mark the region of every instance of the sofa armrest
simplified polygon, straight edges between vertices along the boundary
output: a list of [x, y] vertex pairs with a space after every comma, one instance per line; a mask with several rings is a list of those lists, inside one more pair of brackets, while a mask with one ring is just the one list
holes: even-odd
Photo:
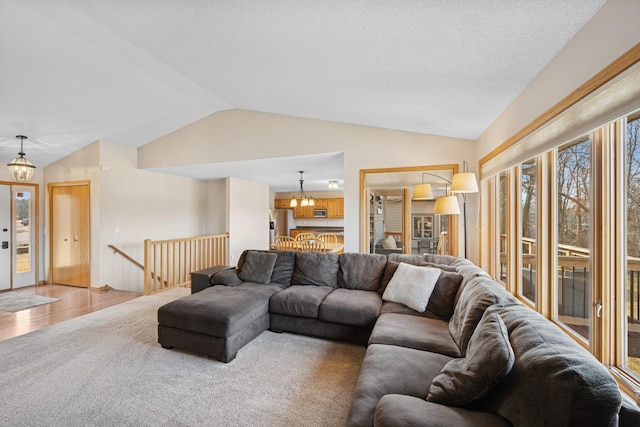
[[491, 427], [512, 426], [509, 422], [495, 414], [442, 405], [411, 396], [396, 394], [390, 394], [382, 397], [376, 407], [374, 425], [378, 427], [386, 427], [415, 426], [428, 427], [435, 426], [476, 427], [480, 426]]
[[220, 265], [197, 271], [191, 273], [191, 293], [193, 294], [207, 288], [211, 286], [210, 281], [211, 276], [221, 271], [232, 269], [236, 268], [233, 266]]

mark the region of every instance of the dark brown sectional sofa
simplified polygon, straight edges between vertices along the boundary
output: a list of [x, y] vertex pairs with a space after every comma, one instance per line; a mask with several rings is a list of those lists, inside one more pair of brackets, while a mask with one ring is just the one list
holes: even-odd
[[[266, 329], [355, 342], [368, 346], [356, 386], [347, 423], [351, 426], [570, 426], [639, 425], [640, 415], [627, 403], [623, 404], [617, 384], [606, 368], [590, 354], [548, 320], [521, 304], [500, 285], [468, 260], [448, 256], [428, 255], [420, 256], [406, 255], [301, 253], [282, 251], [244, 251], [236, 267], [217, 267], [192, 274], [192, 294], [164, 305], [158, 311], [158, 341], [164, 348], [174, 347], [214, 357], [225, 362], [230, 362], [241, 348]], [[399, 269], [421, 272], [425, 268], [437, 268], [436, 280], [424, 311], [416, 311], [401, 303], [383, 300], [386, 287], [398, 285]]]

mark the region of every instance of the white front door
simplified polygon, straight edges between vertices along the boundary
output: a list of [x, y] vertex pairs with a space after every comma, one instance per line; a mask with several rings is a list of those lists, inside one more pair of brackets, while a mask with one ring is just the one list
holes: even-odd
[[12, 238], [11, 215], [11, 190], [10, 186], [0, 184], [0, 290], [11, 289], [11, 258], [12, 253], [11, 246]]

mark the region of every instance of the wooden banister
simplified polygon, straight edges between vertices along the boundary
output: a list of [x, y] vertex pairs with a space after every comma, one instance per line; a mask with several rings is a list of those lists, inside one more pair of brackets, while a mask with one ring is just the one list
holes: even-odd
[[144, 265], [126, 253], [122, 250], [113, 245], [108, 245], [108, 247], [114, 251], [114, 255], [116, 252], [137, 266], [142, 269], [144, 269]]
[[188, 238], [154, 241], [148, 239], [144, 241], [144, 294], [148, 295], [166, 289], [190, 284], [190, 276], [191, 272], [227, 263], [227, 247], [229, 232], [225, 234]]

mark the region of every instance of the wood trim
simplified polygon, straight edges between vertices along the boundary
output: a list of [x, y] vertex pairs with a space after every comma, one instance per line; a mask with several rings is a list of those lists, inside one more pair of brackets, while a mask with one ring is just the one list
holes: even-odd
[[53, 182], [47, 183], [47, 192], [48, 226], [49, 230], [48, 237], [49, 250], [48, 257], [49, 259], [47, 275], [47, 283], [52, 284], [53, 253], [52, 248], [53, 243], [52, 238], [53, 234], [51, 229], [52, 227], [52, 218], [51, 214], [52, 210], [52, 192], [53, 188], [61, 187], [80, 186], [88, 186], [88, 197], [89, 235], [88, 234], [89, 241], [88, 245], [89, 251], [88, 258], [89, 256], [89, 275], [87, 288], [91, 286], [91, 254], [92, 238], [91, 203], [91, 180], [77, 180], [79, 181], [57, 182]]
[[[366, 174], [379, 173], [406, 172], [450, 169], [455, 175], [459, 170], [459, 164], [440, 164], [438, 165], [410, 166], [406, 167], [394, 167], [386, 168], [364, 169], [360, 169], [360, 238], [360, 252], [369, 253], [369, 247], [368, 236], [369, 236], [368, 199], [367, 190], [365, 186], [365, 178]], [[450, 215], [449, 220], [449, 253], [453, 255], [458, 255], [458, 221], [452, 221]]]
[[595, 91], [612, 79], [620, 74], [640, 61], [640, 42], [564, 98], [542, 114], [511, 137], [480, 159], [478, 168], [479, 178], [482, 179], [482, 165], [512, 146], [518, 141], [537, 130], [581, 100]]

